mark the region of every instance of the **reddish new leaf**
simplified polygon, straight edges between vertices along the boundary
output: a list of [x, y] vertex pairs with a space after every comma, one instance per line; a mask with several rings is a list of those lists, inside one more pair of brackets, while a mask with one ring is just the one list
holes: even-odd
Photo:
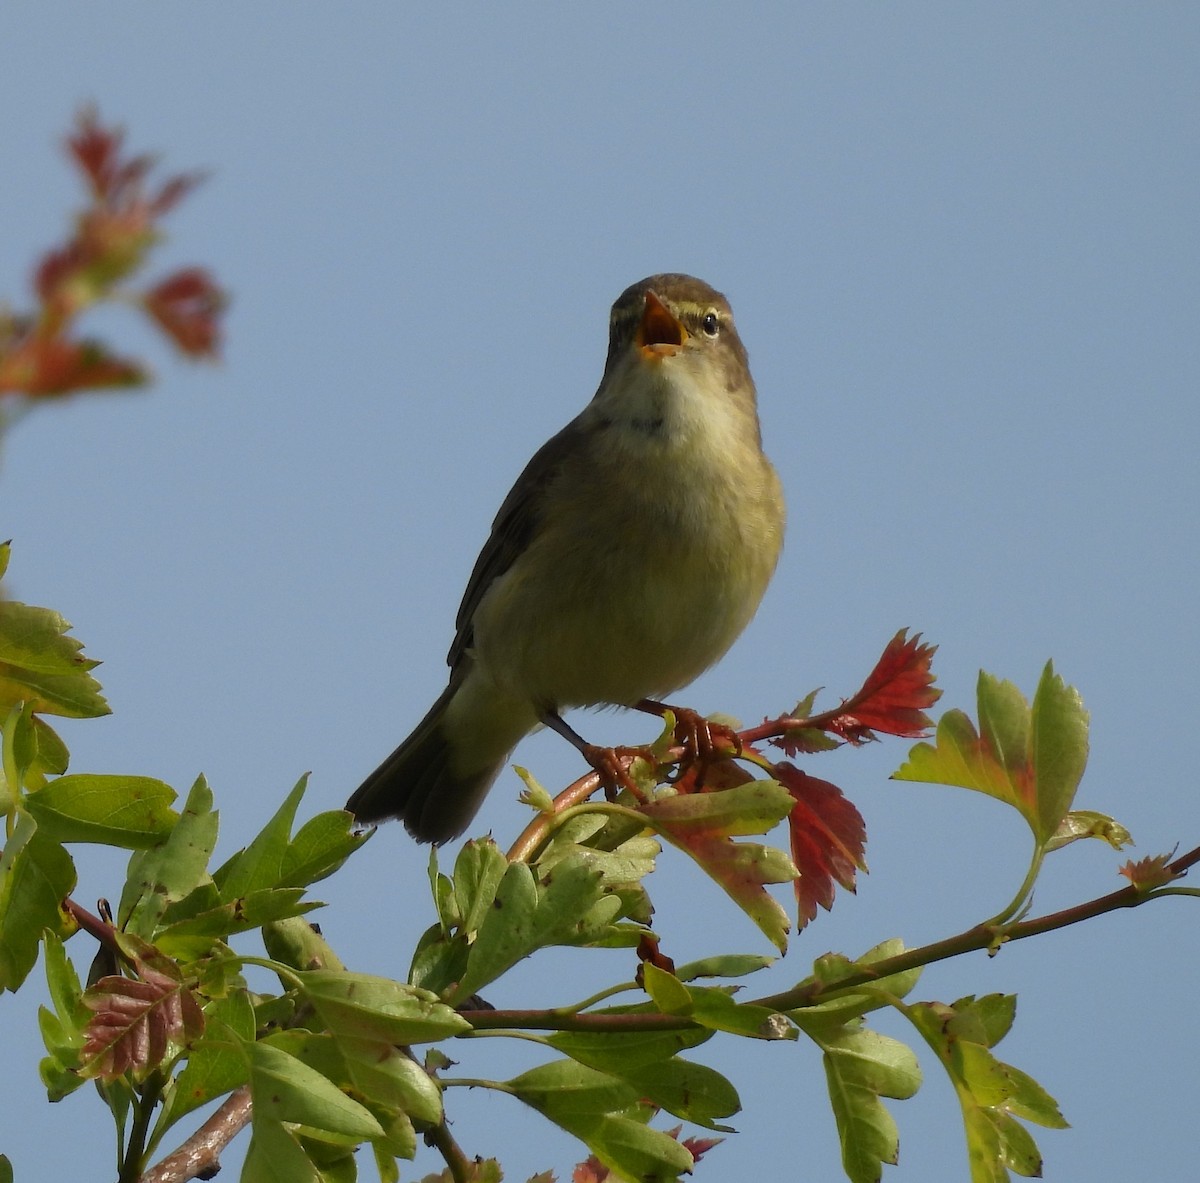
[[142, 962], [137, 962], [138, 978], [111, 976], [103, 977], [82, 995], [82, 1004], [94, 1013], [86, 1028], [81, 1071], [84, 1076], [111, 1080], [131, 1071], [139, 1077], [162, 1063], [171, 1048], [186, 1046], [202, 1034], [204, 1025], [203, 1013], [194, 997], [180, 979]]
[[603, 1183], [610, 1178], [610, 1172], [593, 1154], [575, 1167], [572, 1176], [572, 1183]]
[[1150, 856], [1137, 860], [1129, 860], [1119, 869], [1119, 873], [1129, 879], [1131, 884], [1141, 891], [1146, 891], [1165, 885], [1179, 876], [1170, 870], [1168, 865], [1174, 857], [1175, 851], [1169, 853]]
[[739, 737], [743, 746], [769, 739], [790, 756], [827, 750], [838, 746], [838, 740], [858, 745], [876, 739], [876, 731], [913, 738], [923, 736], [933, 723], [924, 711], [941, 697], [941, 691], [934, 688], [931, 661], [937, 646], [921, 643], [919, 633], [910, 638], [904, 628], [894, 636], [860, 690], [831, 711], [810, 715], [816, 691], [799, 704], [793, 713], [741, 731]]
[[640, 987], [642, 983], [644, 962], [648, 962], [670, 974], [674, 975], [676, 967], [673, 959], [660, 951], [660, 940], [657, 935], [647, 932], [640, 937], [636, 951], [639, 963], [635, 978]]
[[853, 742], [863, 738], [863, 731], [877, 731], [909, 738], [920, 738], [933, 723], [924, 711], [940, 698], [941, 691], [934, 688], [931, 661], [937, 646], [921, 643], [921, 633], [909, 638], [903, 628], [892, 639], [860, 690], [842, 704], [833, 729]]
[[82, 389], [119, 388], [140, 385], [147, 380], [147, 372], [136, 363], [114, 356], [100, 343], [88, 340], [74, 341], [59, 337], [30, 335], [21, 345], [0, 357], [0, 392], [19, 392], [32, 396], [59, 395]]
[[774, 767], [775, 776], [793, 796], [795, 803], [788, 818], [792, 859], [799, 871], [794, 887], [798, 908], [798, 928], [802, 928], [816, 916], [818, 905], [828, 910], [833, 906], [835, 882], [854, 892], [856, 869], [866, 870], [864, 855], [866, 837], [865, 824], [857, 808], [830, 782], [810, 776], [789, 763], [783, 762]]
[[208, 272], [200, 268], [187, 268], [172, 274], [147, 291], [143, 297], [143, 304], [149, 314], [172, 339], [182, 352], [189, 356], [211, 358], [217, 356], [220, 330], [219, 317], [225, 303], [225, 297]]
[[0, 314], [0, 394], [59, 395], [87, 389], [122, 387], [141, 384], [148, 376], [140, 364], [117, 357], [107, 346], [79, 338], [73, 326], [78, 317], [99, 303], [116, 298], [135, 299], [187, 357], [214, 357], [218, 352], [224, 296], [207, 272], [197, 268], [183, 269], [139, 294], [118, 287], [146, 264], [148, 252], [160, 239], [159, 220], [199, 183], [200, 174], [178, 174], [152, 185], [149, 177], [155, 163], [151, 156], [124, 157], [122, 131], [102, 126], [93, 109], [84, 110], [66, 146], [88, 185], [90, 202], [76, 217], [68, 241], [45, 252], [32, 277], [39, 308], [27, 315]]
[[681, 1144], [689, 1151], [695, 1162], [699, 1162], [705, 1154], [724, 1140], [719, 1138], [690, 1137], [683, 1140]]
[[153, 156], [145, 155], [122, 159], [124, 132], [121, 128], [107, 128], [101, 125], [95, 109], [87, 106], [78, 117], [76, 130], [67, 140], [68, 151], [86, 178], [96, 202], [114, 209], [142, 210], [149, 219], [170, 211], [202, 178], [201, 174], [181, 174], [169, 177], [152, 196], [145, 192], [144, 183], [155, 162]]

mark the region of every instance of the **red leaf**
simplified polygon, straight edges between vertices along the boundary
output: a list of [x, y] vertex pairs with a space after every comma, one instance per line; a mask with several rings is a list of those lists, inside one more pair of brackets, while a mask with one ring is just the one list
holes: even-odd
[[121, 359], [107, 352], [105, 347], [94, 341], [75, 341], [32, 334], [16, 348], [0, 357], [0, 393], [15, 392], [36, 396], [57, 395], [83, 389], [137, 386], [146, 380], [146, 372], [136, 363]]
[[676, 968], [673, 959], [660, 951], [660, 937], [650, 933], [644, 933], [639, 939], [637, 948], [638, 966], [635, 976], [635, 980], [640, 988], [643, 984], [643, 964], [648, 961], [667, 973], [674, 974]]
[[143, 221], [147, 222], [169, 211], [203, 179], [203, 173], [179, 174], [169, 177], [152, 196], [144, 192], [146, 179], [156, 163], [154, 157], [145, 154], [122, 160], [124, 130], [118, 127], [103, 127], [94, 108], [86, 107], [78, 115], [76, 132], [67, 138], [68, 151], [84, 174], [98, 204], [114, 211], [138, 211]]
[[788, 818], [792, 859], [801, 874], [793, 883], [798, 906], [798, 929], [815, 918], [818, 905], [828, 910], [832, 907], [836, 882], [853, 892], [856, 869], [866, 870], [864, 855], [866, 837], [865, 824], [857, 808], [830, 782], [812, 777], [789, 763], [784, 762], [774, 766], [774, 774], [796, 801]]
[[188, 268], [174, 273], [151, 288], [142, 298], [145, 309], [186, 355], [194, 357], [215, 357], [218, 351], [220, 330], [219, 317], [226, 301], [223, 293], [206, 270], [199, 268]]
[[99, 123], [95, 109], [89, 106], [82, 110], [77, 119], [77, 129], [67, 140], [68, 150], [87, 178], [95, 196], [101, 199], [106, 199], [113, 185], [124, 134], [120, 128], [104, 129]]
[[694, 1162], [699, 1162], [702, 1156], [724, 1140], [719, 1138], [690, 1137], [682, 1140], [682, 1144], [693, 1157]]
[[575, 1167], [572, 1176], [572, 1183], [602, 1183], [610, 1177], [610, 1171], [593, 1155]]
[[921, 633], [909, 638], [903, 628], [892, 639], [859, 692], [844, 702], [835, 719], [831, 721], [831, 729], [854, 743], [870, 737], [862, 733], [872, 730], [909, 738], [921, 738], [932, 725], [932, 720], [923, 712], [940, 698], [942, 692], [934, 687], [930, 663], [937, 646], [920, 643]]
[[83, 1005], [95, 1013], [85, 1029], [82, 1073], [111, 1080], [131, 1070], [139, 1076], [163, 1063], [172, 1044], [184, 1047], [203, 1033], [204, 1016], [193, 995], [179, 979], [141, 962], [137, 962], [138, 978], [111, 976], [102, 978], [87, 990], [82, 997]]

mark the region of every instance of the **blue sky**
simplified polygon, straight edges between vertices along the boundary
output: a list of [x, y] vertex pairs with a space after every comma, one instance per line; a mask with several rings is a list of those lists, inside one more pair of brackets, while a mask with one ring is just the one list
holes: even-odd
[[[337, 807], [440, 692], [458, 598], [496, 507], [530, 453], [590, 398], [603, 365], [608, 304], [631, 281], [659, 270], [688, 270], [728, 293], [753, 361], [768, 451], [782, 474], [791, 515], [784, 557], [759, 616], [727, 659], [680, 698], [751, 720], [786, 709], [815, 685], [848, 694], [902, 625], [935, 640], [943, 705], [971, 708], [980, 666], [1032, 690], [1047, 657], [1082, 693], [1092, 715], [1092, 759], [1077, 804], [1115, 815], [1134, 832], [1137, 856], [1195, 844], [1200, 831], [1190, 733], [1197, 656], [1198, 355], [1199, 13], [1189, 5], [762, 4], [740, 14], [721, 4], [467, 7], [447, 16], [390, 5], [100, 6], [75, 1], [0, 10], [0, 297], [21, 305], [34, 255], [58, 238], [79, 193], [57, 143], [87, 99], [173, 168], [209, 167], [212, 179], [172, 217], [161, 263], [205, 262], [234, 293], [224, 363], [186, 369], [119, 312], [92, 326], [154, 359], [162, 380], [149, 394], [90, 398], [30, 415], [5, 440], [0, 477], [0, 537], [13, 537], [12, 594], [63, 611], [95, 658], [114, 716], [62, 727], [77, 769], [158, 775], [182, 790], [203, 770], [218, 795], [226, 854], [266, 818], [301, 772], [312, 770], [308, 810]], [[916, 998], [1017, 991], [1018, 1023], [998, 1053], [1043, 1081], [1073, 1125], [1039, 1135], [1048, 1179], [1187, 1178], [1197, 1097], [1193, 903], [1176, 900], [926, 971]], [[805, 932], [754, 993], [786, 987], [828, 948], [856, 955], [886, 936], [924, 944], [994, 914], [1021, 882], [1028, 848], [1020, 818], [974, 793], [887, 781], [907, 750], [900, 741], [813, 760], [808, 770], [839, 782], [867, 816], [871, 875]], [[811, 1047], [716, 1044], [707, 1058], [735, 1081], [746, 1109], [697, 1177], [841, 1177], [819, 1059]], [[399, 976], [429, 916], [424, 852], [391, 827], [321, 889], [323, 930], [353, 968]], [[8, 1087], [0, 1138], [22, 1179], [108, 1176], [106, 1119], [86, 1089], [49, 1111], [39, 1096], [33, 991], [0, 1008]], [[551, 1166], [567, 1179], [576, 1148], [504, 1097], [453, 1096], [455, 1132], [470, 1153], [499, 1156], [514, 1181]], [[764, 950], [760, 936], [676, 859], [665, 857], [651, 889], [672, 956]], [[967, 1177], [951, 1089], [925, 1055], [926, 1088], [893, 1108], [903, 1139], [897, 1182]], [[620, 958], [560, 956], [515, 972], [490, 999], [498, 1005], [555, 1004], [628, 973]], [[1046, 912], [1117, 888], [1117, 856], [1095, 844], [1052, 856], [1034, 905]], [[517, 755], [549, 787], [574, 779], [578, 758], [555, 736], [537, 735]], [[495, 788], [474, 830], [513, 836], [524, 818], [512, 775]], [[455, 1049], [470, 1075], [506, 1075], [530, 1060], [484, 1040]], [[644, 718], [576, 716], [595, 740], [637, 742], [654, 731]], [[119, 864], [86, 856], [79, 898], [119, 894]]]

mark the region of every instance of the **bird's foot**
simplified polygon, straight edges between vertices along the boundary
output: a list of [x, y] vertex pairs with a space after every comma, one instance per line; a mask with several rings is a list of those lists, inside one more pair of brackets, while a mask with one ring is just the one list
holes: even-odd
[[681, 779], [695, 768], [696, 787], [703, 785], [706, 767], [720, 760], [740, 755], [742, 751], [741, 739], [736, 730], [726, 724], [710, 720], [691, 708], [674, 706], [646, 698], [635, 705], [638, 709], [661, 717], [669, 710], [675, 717], [674, 739], [682, 749], [675, 780]]
[[646, 802], [646, 793], [638, 787], [629, 770], [634, 759], [639, 756], [654, 759], [648, 748], [640, 747], [606, 747], [588, 743], [554, 711], [545, 711], [541, 716], [541, 721], [572, 744], [599, 775], [607, 799], [612, 801], [622, 789], [626, 789], [640, 802]]
[[653, 759], [649, 749], [644, 747], [605, 747], [585, 743], [580, 749], [583, 756], [600, 777], [606, 799], [612, 802], [623, 788], [631, 793], [638, 802], [645, 803], [647, 794], [637, 785], [629, 770], [633, 760], [639, 757]]

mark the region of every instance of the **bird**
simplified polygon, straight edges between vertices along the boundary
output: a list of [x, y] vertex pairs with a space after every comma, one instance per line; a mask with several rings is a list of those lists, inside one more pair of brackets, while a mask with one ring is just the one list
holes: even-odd
[[657, 706], [721, 659], [755, 614], [776, 567], [783, 541], [786, 510], [779, 476], [763, 451], [755, 388], [728, 299], [699, 278], [666, 272], [630, 284], [612, 305], [606, 363], [597, 391], [581, 412], [533, 455], [501, 505], [466, 585], [448, 658], [449, 684], [412, 732], [351, 796], [346, 807], [362, 825], [399, 817], [417, 841], [443, 844], [465, 831], [519, 741], [543, 724], [586, 747], [561, 714], [571, 708]]

